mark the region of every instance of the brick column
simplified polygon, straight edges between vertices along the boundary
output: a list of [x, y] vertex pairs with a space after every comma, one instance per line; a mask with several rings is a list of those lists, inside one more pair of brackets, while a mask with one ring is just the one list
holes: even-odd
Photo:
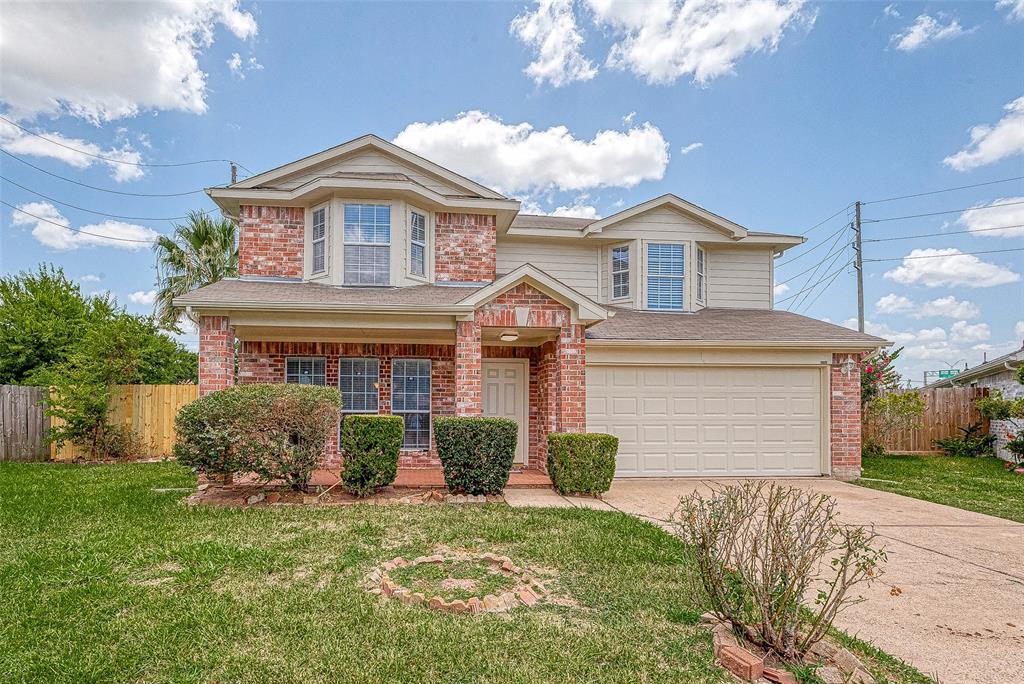
[[204, 316], [199, 319], [199, 396], [234, 385], [234, 333], [226, 316]]
[[560, 327], [557, 351], [557, 391], [559, 395], [558, 408], [558, 431], [574, 433], [586, 432], [586, 394], [584, 325], [576, 324]]
[[482, 360], [481, 325], [471, 321], [457, 321], [455, 353], [455, 413], [459, 416], [481, 415], [482, 411]]
[[[861, 474], [861, 396], [860, 359], [858, 354], [838, 354], [833, 354], [831, 367], [830, 430], [832, 476], [838, 479], [849, 480], [858, 478]], [[844, 367], [848, 359], [852, 359], [856, 364], [848, 373]]]

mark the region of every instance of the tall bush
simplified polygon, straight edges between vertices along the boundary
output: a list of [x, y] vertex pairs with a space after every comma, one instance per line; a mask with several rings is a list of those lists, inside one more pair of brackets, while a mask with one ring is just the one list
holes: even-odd
[[875, 533], [865, 528], [839, 523], [836, 499], [809, 491], [761, 481], [723, 487], [705, 498], [699, 491], [682, 498], [672, 518], [676, 533], [686, 543], [692, 562], [688, 564], [695, 589], [704, 606], [752, 641], [794, 663], [827, 633], [837, 614], [859, 599], [850, 593], [855, 586], [878, 577], [886, 554], [875, 546]]
[[401, 416], [389, 415], [361, 415], [355, 414], [344, 417], [341, 444], [344, 465], [341, 475], [342, 488], [355, 495], [362, 497], [394, 482], [397, 474], [397, 466], [404, 434], [404, 420]]
[[927, 403], [918, 391], [906, 391], [904, 392], [889, 392], [875, 397], [867, 403], [865, 413], [873, 428], [873, 435], [865, 444], [864, 448], [866, 452], [880, 455], [884, 453], [884, 447], [887, 441], [899, 431], [915, 429], [920, 426], [920, 420], [927, 407]]
[[434, 433], [439, 457], [442, 463], [446, 485], [453, 492], [465, 492], [469, 494], [495, 494], [501, 492], [507, 484], [515, 454], [518, 435], [518, 425], [515, 420], [489, 417], [439, 417], [434, 420]]
[[176, 422], [178, 439], [174, 451], [179, 461], [199, 471], [222, 476], [242, 472], [255, 472], [265, 480], [282, 479], [295, 490], [305, 487], [323, 456], [327, 441], [337, 426], [341, 402], [340, 394], [336, 389], [309, 385], [287, 384], [251, 384], [234, 386], [202, 397], [183, 408]]
[[608, 491], [614, 476], [619, 439], [612, 435], [597, 433], [550, 433], [548, 437], [548, 449], [547, 456], [548, 472], [556, 489], [563, 494], [569, 493], [597, 495]]

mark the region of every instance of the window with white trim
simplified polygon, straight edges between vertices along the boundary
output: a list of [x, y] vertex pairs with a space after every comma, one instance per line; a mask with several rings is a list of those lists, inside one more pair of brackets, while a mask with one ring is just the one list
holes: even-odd
[[312, 258], [311, 271], [315, 274], [324, 272], [326, 270], [327, 238], [327, 207], [325, 206], [313, 210], [311, 221], [311, 234]]
[[658, 310], [684, 310], [684, 248], [682, 244], [674, 243], [648, 243], [647, 250], [646, 276], [647, 280], [647, 308]]
[[360, 413], [365, 414], [378, 414], [379, 402], [379, 358], [340, 358], [339, 363], [339, 390], [342, 396], [342, 414]]
[[392, 414], [403, 416], [405, 427], [403, 448], [411, 450], [428, 450], [430, 446], [431, 388], [431, 361], [427, 359], [401, 359], [397, 358], [392, 360]]
[[611, 251], [612, 299], [621, 299], [628, 298], [630, 294], [630, 250], [628, 245], [624, 246], [614, 247]]
[[427, 221], [426, 215], [413, 210], [410, 214], [410, 274], [417, 276], [426, 276], [426, 255]]
[[390, 279], [391, 206], [384, 204], [344, 204], [344, 285], [389, 285]]
[[701, 246], [696, 246], [696, 285], [697, 289], [696, 296], [697, 301], [703, 304], [706, 302], [707, 295], [706, 272], [706, 265], [707, 261], [705, 251]]
[[317, 385], [326, 386], [325, 357], [287, 357], [286, 362], [285, 383]]

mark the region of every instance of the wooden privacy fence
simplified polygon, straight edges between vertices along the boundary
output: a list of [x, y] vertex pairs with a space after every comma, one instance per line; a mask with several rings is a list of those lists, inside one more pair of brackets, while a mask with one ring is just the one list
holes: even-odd
[[0, 461], [7, 460], [30, 461], [47, 459], [50, 455], [50, 447], [45, 438], [50, 422], [45, 413], [43, 401], [45, 394], [44, 388], [12, 385], [0, 385]]
[[[142, 452], [137, 456], [150, 457], [170, 456], [175, 439], [174, 421], [180, 408], [198, 398], [198, 385], [115, 385], [109, 408], [109, 419], [112, 423], [132, 430], [142, 444]], [[85, 459], [91, 458], [88, 452], [69, 442], [59, 449], [51, 444], [50, 455], [54, 461], [68, 461], [80, 458]], [[54, 426], [61, 424], [61, 420], [53, 417], [52, 422]]]
[[[899, 431], [885, 439], [878, 438], [886, 450], [892, 452], [917, 453], [939, 453], [932, 443], [937, 439], [962, 434], [959, 429], [973, 423], [982, 423], [983, 434], [988, 432], [988, 420], [983, 417], [975, 406], [975, 400], [987, 394], [987, 390], [974, 387], [951, 387], [925, 390], [918, 390], [926, 403], [927, 407], [917, 429]], [[872, 420], [866, 420], [864, 426], [864, 440], [877, 437]]]

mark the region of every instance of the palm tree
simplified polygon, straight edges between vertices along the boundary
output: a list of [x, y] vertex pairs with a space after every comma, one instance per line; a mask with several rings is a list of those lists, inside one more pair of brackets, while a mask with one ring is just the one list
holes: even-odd
[[173, 236], [160, 236], [154, 247], [157, 257], [157, 294], [155, 302], [156, 317], [162, 328], [178, 331], [177, 323], [181, 312], [172, 305], [173, 299], [195, 289], [229, 277], [238, 277], [238, 251], [236, 241], [237, 228], [234, 222], [226, 219], [214, 220], [204, 212], [192, 211], [183, 225], [175, 224]]

